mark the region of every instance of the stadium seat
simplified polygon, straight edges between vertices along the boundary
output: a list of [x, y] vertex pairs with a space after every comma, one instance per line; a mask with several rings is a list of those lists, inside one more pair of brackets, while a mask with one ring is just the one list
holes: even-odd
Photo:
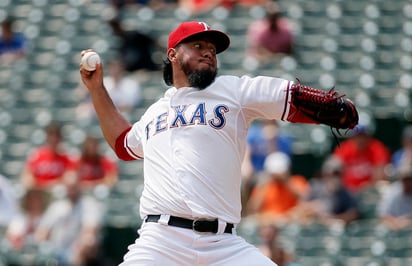
[[385, 265], [398, 266], [407, 266], [412, 265], [412, 258], [403, 258], [389, 257], [385, 259], [385, 260], [387, 264]]
[[313, 256], [311, 257], [319, 256], [323, 256], [327, 255], [329, 256], [338, 255], [341, 250], [341, 237], [339, 236], [325, 235], [321, 234], [309, 236], [304, 236], [300, 235], [295, 238], [295, 250], [296, 255], [301, 256]]
[[311, 266], [340, 266], [344, 264], [341, 264], [337, 257], [333, 256], [329, 256], [324, 255], [320, 256], [299, 256], [297, 260], [298, 265]]
[[352, 266], [356, 265], [363, 266], [386, 266], [388, 265], [385, 260], [386, 259], [380, 258], [374, 258], [367, 256], [352, 256], [348, 255], [350, 256], [341, 256], [340, 259], [341, 264], [337, 264], [339, 265], [346, 266]]
[[384, 240], [386, 244], [386, 255], [391, 258], [412, 258], [412, 228], [407, 228], [397, 231], [391, 231], [385, 236]]
[[379, 229], [380, 231], [381, 229], [380, 225], [381, 225], [379, 218], [375, 217], [371, 217], [373, 218], [366, 218], [355, 220], [351, 222], [347, 225], [345, 230], [345, 234], [349, 236], [360, 237], [369, 237], [377, 235]]
[[[342, 239], [342, 244], [340, 252], [341, 255], [355, 257], [378, 257], [384, 255], [386, 248], [386, 242], [373, 235], [371, 236], [363, 236], [345, 235]], [[358, 265], [357, 263], [352, 265]]]

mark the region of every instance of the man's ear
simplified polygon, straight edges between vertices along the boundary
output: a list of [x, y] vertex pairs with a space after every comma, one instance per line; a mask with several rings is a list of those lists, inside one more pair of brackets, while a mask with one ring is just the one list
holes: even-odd
[[167, 53], [168, 59], [172, 62], [176, 61], [176, 57], [177, 53], [175, 48], [170, 48]]

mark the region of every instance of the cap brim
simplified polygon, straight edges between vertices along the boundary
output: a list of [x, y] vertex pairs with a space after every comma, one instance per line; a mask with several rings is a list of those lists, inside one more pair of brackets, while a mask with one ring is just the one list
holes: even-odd
[[186, 42], [192, 39], [203, 36], [209, 39], [216, 47], [216, 52], [217, 54], [222, 52], [226, 50], [230, 45], [230, 38], [224, 33], [220, 31], [214, 30], [210, 30], [206, 31], [203, 31], [192, 35], [187, 37], [178, 43]]

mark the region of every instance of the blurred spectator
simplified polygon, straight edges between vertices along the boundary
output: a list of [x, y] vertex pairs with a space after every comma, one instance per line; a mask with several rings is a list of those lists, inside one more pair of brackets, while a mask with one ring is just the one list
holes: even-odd
[[31, 188], [35, 187], [48, 189], [55, 185], [60, 183], [62, 177], [73, 164], [73, 158], [66, 152], [62, 146], [62, 138], [61, 125], [53, 120], [44, 130], [46, 135], [45, 144], [35, 149], [28, 157], [26, 163], [20, 177], [22, 185], [26, 188]]
[[222, 2], [234, 2], [234, 3], [242, 6], [249, 7], [259, 5], [264, 5], [269, 3], [273, 1], [271, 0], [226, 0], [228, 1], [223, 0]]
[[268, 175], [266, 179], [259, 180], [259, 182], [253, 189], [246, 207], [246, 215], [250, 215], [254, 214], [258, 218], [267, 219], [281, 224], [293, 219], [294, 214], [293, 212], [307, 195], [309, 191], [309, 185], [307, 181], [303, 176], [290, 174], [291, 160], [287, 155], [281, 152], [275, 152], [267, 156], [264, 166], [265, 172]]
[[292, 266], [292, 265], [296, 266], [298, 265], [295, 261], [295, 256], [284, 248], [279, 241], [278, 237], [279, 231], [278, 227], [274, 224], [269, 222], [261, 222], [258, 227], [259, 238], [259, 242], [257, 246], [260, 250], [274, 262], [279, 266]]
[[254, 21], [248, 27], [246, 35], [246, 51], [245, 58], [251, 58], [264, 65], [272, 62], [274, 58], [279, 55], [292, 54], [293, 50], [293, 43], [294, 39], [291, 22], [287, 18], [283, 17], [279, 11], [277, 4], [273, 2], [269, 2], [266, 6], [266, 16], [262, 19]]
[[270, 2], [270, 0], [178, 0], [179, 7], [185, 10], [189, 15], [194, 15], [210, 11], [214, 8], [219, 6], [225, 8], [229, 10], [239, 5], [243, 7], [249, 7], [257, 5], [262, 5], [266, 3]]
[[19, 213], [14, 216], [7, 229], [6, 236], [8, 241], [13, 249], [17, 250], [21, 250], [26, 246], [35, 245], [34, 233], [38, 226], [39, 222], [47, 207], [49, 200], [49, 194], [43, 190], [39, 189], [30, 189], [25, 192], [24, 196], [20, 199], [21, 204]]
[[315, 218], [322, 222], [326, 222], [336, 220], [340, 220], [347, 224], [354, 220], [359, 218], [359, 204], [357, 198], [353, 195], [347, 189], [343, 187], [342, 181], [343, 169], [343, 164], [340, 159], [330, 155], [323, 163], [320, 177], [314, 178], [310, 181], [311, 190], [303, 208], [305, 214], [311, 219]]
[[12, 63], [16, 61], [16, 60], [25, 56], [27, 51], [27, 42], [25, 36], [19, 32], [15, 32], [13, 28], [15, 22], [11, 18], [7, 18], [2, 21], [1, 25], [0, 46], [0, 65], [7, 65]]
[[112, 29], [114, 36], [117, 37], [117, 41], [115, 49], [118, 53], [119, 57], [123, 63], [126, 71], [129, 72], [134, 72], [138, 70], [142, 70], [155, 71], [160, 69], [160, 65], [155, 63], [152, 58], [152, 55], [155, 50], [157, 50], [158, 45], [154, 38], [137, 30], [126, 30], [123, 26], [122, 21], [118, 18], [112, 18], [108, 22]]
[[[113, 59], [108, 64], [108, 72], [104, 79], [105, 86], [112, 100], [116, 106], [126, 117], [130, 117], [135, 108], [139, 105], [142, 99], [140, 84], [136, 78], [130, 76], [125, 70], [122, 61], [118, 59]], [[77, 116], [80, 120], [91, 122], [96, 119], [96, 116], [94, 108], [86, 88], [80, 83], [76, 89], [76, 93], [81, 103], [76, 110]]]
[[395, 170], [400, 166], [404, 164], [412, 164], [412, 125], [409, 125], [404, 128], [402, 132], [401, 143], [402, 147], [394, 152], [392, 156], [392, 165]]
[[258, 181], [263, 171], [264, 173], [264, 162], [268, 154], [279, 151], [291, 156], [292, 152], [292, 141], [290, 137], [280, 132], [278, 121], [274, 120], [257, 120], [249, 127], [247, 138], [247, 143], [244, 160], [243, 159], [241, 172], [243, 178], [242, 187], [242, 198], [243, 204], [248, 199], [253, 188]]
[[129, 5], [148, 5], [151, 0], [107, 0], [107, 1], [111, 6], [117, 10], [120, 10], [128, 6]]
[[378, 183], [376, 182], [387, 180], [387, 175], [384, 168], [390, 163], [390, 151], [382, 142], [371, 135], [370, 129], [365, 125], [358, 125], [353, 131], [354, 135], [340, 144], [334, 151], [334, 155], [341, 159], [344, 165], [343, 182], [344, 186], [352, 192], [355, 193], [359, 193], [368, 188], [373, 187]]
[[151, 8], [156, 10], [165, 9], [163, 10], [169, 9], [173, 11], [175, 11], [178, 6], [178, 4], [179, 0], [151, 0], [150, 3]]
[[81, 186], [77, 176], [73, 175], [66, 175], [64, 179], [64, 186], [66, 190], [66, 197], [53, 201], [49, 206], [39, 223], [38, 228], [35, 233], [36, 239], [42, 244], [47, 244], [52, 247], [59, 261], [59, 265], [69, 265], [73, 266], [92, 265], [91, 263], [95, 263], [95, 265], [99, 265], [99, 247], [101, 239], [101, 231], [102, 219], [104, 212], [101, 205], [92, 197], [82, 193]]
[[108, 4], [110, 4], [114, 9], [120, 13], [125, 9], [129, 7], [134, 6], [142, 7], [147, 6], [153, 9], [160, 9], [164, 7], [168, 7], [169, 6], [173, 8], [177, 8], [176, 7], [178, 0], [107, 0]]
[[109, 188], [114, 186], [118, 178], [118, 166], [116, 162], [101, 152], [99, 139], [90, 135], [86, 137], [83, 143], [80, 157], [75, 164], [75, 171], [77, 171], [82, 187], [86, 189], [91, 189], [96, 187], [99, 185], [103, 185]]
[[249, 177], [253, 175], [261, 173], [264, 169], [264, 162], [267, 155], [279, 150], [289, 156], [292, 154], [292, 139], [287, 135], [280, 132], [280, 127], [278, 121], [274, 120], [260, 120], [254, 122], [249, 129], [247, 139], [247, 146], [245, 158], [242, 167], [242, 175], [245, 177]]
[[109, 62], [108, 69], [108, 74], [104, 78], [104, 82], [108, 92], [111, 98], [116, 106], [120, 111], [126, 115], [130, 115], [131, 111], [141, 102], [141, 88], [139, 83], [136, 79], [129, 76], [127, 74], [125, 71], [124, 66], [121, 60], [113, 60]]
[[18, 198], [14, 188], [12, 184], [8, 178], [0, 174], [0, 229], [5, 229], [14, 216], [18, 213]]
[[223, 0], [179, 0], [178, 3], [179, 3], [179, 7], [189, 14], [192, 15], [203, 13], [209, 11], [214, 8], [220, 5], [222, 1]]
[[412, 225], [412, 165], [408, 164], [409, 165], [402, 165], [398, 170], [396, 175], [397, 179], [390, 187], [387, 192], [382, 198], [379, 207], [381, 222], [385, 225], [390, 229], [395, 231], [397, 230], [401, 230]]
[[79, 102], [79, 104], [77, 108], [76, 109], [76, 117], [80, 124], [90, 125], [95, 123], [97, 118], [95, 112], [94, 108], [88, 93], [87, 94], [87, 90], [83, 84], [84, 83], [79, 83], [77, 87], [75, 89], [75, 93], [76, 97]]

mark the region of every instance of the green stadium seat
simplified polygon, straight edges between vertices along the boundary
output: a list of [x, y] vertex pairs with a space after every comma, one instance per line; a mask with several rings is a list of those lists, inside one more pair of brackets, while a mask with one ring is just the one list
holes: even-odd
[[295, 252], [297, 256], [323, 256], [327, 255], [329, 256], [338, 255], [341, 250], [341, 236], [334, 237], [336, 236], [318, 234], [320, 235], [304, 236], [299, 235], [299, 236], [295, 238]]
[[407, 266], [412, 265], [412, 257], [407, 258], [403, 258], [389, 257], [385, 259], [385, 260], [387, 264], [385, 265], [398, 266]]
[[356, 237], [371, 237], [381, 235], [382, 235], [386, 232], [380, 232], [380, 230], [382, 230], [380, 219], [376, 217], [371, 217], [373, 218], [366, 218], [355, 220], [351, 222], [346, 226], [345, 233], [346, 235]]
[[386, 261], [382, 258], [374, 258], [367, 256], [352, 256], [348, 255], [350, 256], [341, 256], [340, 261], [342, 263], [337, 265], [348, 266], [352, 266], [356, 265], [363, 266], [387, 266]]
[[299, 263], [299, 265], [310, 266], [341, 266], [340, 262], [337, 257], [324, 255], [320, 255], [322, 256], [299, 256], [297, 259], [297, 263]]
[[[341, 249], [339, 253], [345, 256], [358, 257], [379, 257], [385, 254], [386, 248], [386, 244], [384, 241], [373, 235], [371, 236], [363, 236], [345, 235], [342, 239], [342, 244]], [[352, 265], [358, 265], [357, 263]]]
[[396, 231], [389, 231], [385, 236], [384, 240], [386, 245], [386, 256], [390, 258], [412, 258], [412, 228], [409, 227], [402, 230]]

